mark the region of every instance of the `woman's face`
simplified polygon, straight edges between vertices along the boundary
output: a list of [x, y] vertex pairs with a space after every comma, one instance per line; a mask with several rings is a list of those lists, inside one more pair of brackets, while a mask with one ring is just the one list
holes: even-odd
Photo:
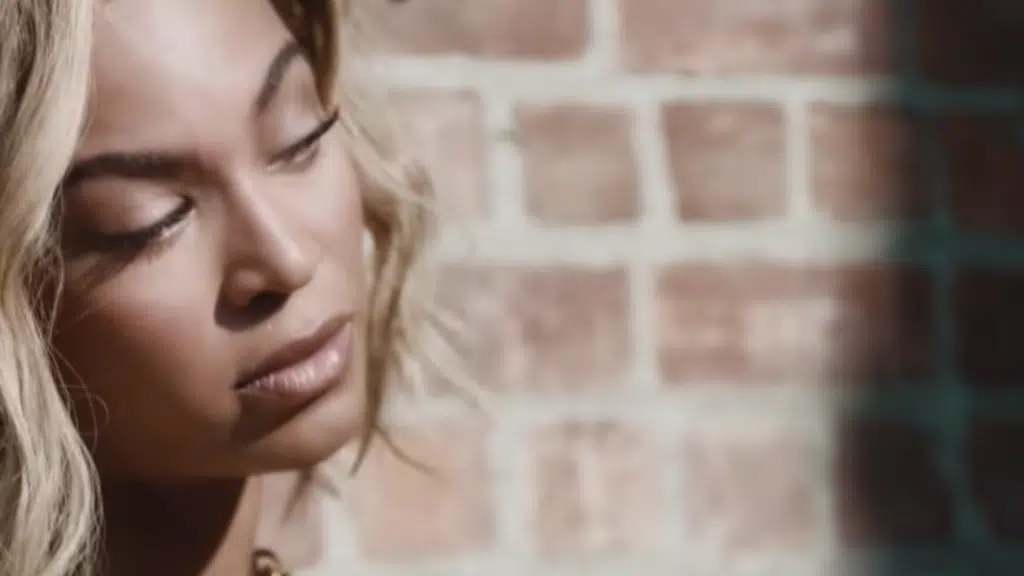
[[63, 190], [62, 248], [67, 268], [54, 335], [62, 376], [71, 391], [81, 431], [92, 445], [101, 473], [162, 479], [241, 475], [313, 464], [334, 452], [359, 429], [364, 406], [362, 217], [357, 180], [333, 111], [318, 99], [313, 74], [268, 2], [245, 0], [115, 0], [96, 3], [93, 88], [88, 125]]

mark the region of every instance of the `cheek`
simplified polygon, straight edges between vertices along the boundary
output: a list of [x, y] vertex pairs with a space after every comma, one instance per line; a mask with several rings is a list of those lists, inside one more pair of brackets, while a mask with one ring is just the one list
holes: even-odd
[[314, 231], [320, 245], [328, 248], [329, 257], [348, 271], [355, 271], [361, 268], [363, 252], [363, 236], [364, 226], [360, 183], [353, 163], [341, 144], [339, 135], [333, 134], [326, 142], [320, 164], [312, 180], [311, 186], [314, 192], [310, 197], [312, 201], [305, 205], [309, 222], [313, 222]]
[[230, 381], [230, 367], [210, 356], [210, 350], [223, 350], [225, 343], [219, 342], [215, 333], [206, 329], [209, 306], [203, 295], [207, 292], [203, 278], [194, 274], [174, 274], [175, 282], [155, 282], [144, 272], [125, 276], [87, 293], [76, 293], [73, 287], [66, 293], [55, 336], [55, 346], [63, 360], [62, 372], [67, 385], [80, 385], [104, 404], [109, 428], [113, 431], [124, 428], [157, 434], [169, 433], [173, 427], [180, 434], [182, 417], [197, 423], [224, 419], [231, 406], [218, 400], [227, 394], [215, 394], [220, 381]]

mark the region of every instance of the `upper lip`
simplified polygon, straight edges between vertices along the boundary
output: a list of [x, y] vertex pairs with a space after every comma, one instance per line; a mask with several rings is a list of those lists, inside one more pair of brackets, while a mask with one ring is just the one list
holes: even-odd
[[324, 347], [330, 339], [352, 319], [347, 315], [338, 315], [324, 322], [316, 329], [305, 336], [295, 339], [271, 353], [251, 368], [245, 371], [236, 384], [237, 389], [243, 387], [258, 379], [297, 364], [311, 357]]

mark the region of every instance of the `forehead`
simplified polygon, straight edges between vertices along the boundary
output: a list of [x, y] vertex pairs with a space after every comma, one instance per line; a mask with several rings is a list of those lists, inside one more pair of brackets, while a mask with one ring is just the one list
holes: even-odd
[[266, 73], [268, 65], [288, 37], [287, 31], [268, 2], [261, 0], [114, 0], [97, 4], [94, 36], [92, 89], [89, 121], [84, 147], [125, 144], [144, 145], [150, 140], [168, 140], [177, 127], [193, 129], [216, 118], [226, 120], [224, 113], [244, 116]]

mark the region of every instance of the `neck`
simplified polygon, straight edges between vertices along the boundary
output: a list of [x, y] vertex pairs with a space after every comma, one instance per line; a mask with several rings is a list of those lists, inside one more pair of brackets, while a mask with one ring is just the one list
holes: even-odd
[[103, 498], [105, 529], [103, 546], [105, 569], [102, 573], [111, 576], [146, 574], [154, 576], [192, 574], [203, 576], [245, 575], [250, 573], [260, 507], [260, 487], [258, 479], [230, 479], [161, 484], [114, 480], [103, 483]]

